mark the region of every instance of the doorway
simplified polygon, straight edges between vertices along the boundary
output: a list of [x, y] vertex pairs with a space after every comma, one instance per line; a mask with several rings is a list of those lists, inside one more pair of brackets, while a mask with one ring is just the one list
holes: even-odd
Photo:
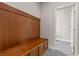
[[75, 38], [75, 33], [74, 35], [75, 31], [75, 11], [74, 13], [75, 9], [75, 4], [68, 4], [70, 5], [61, 6], [57, 8], [56, 9], [56, 44], [55, 48], [60, 51], [61, 51], [66, 54], [69, 55], [73, 55], [75, 51], [75, 47], [74, 49], [75, 45], [75, 42], [74, 44]]

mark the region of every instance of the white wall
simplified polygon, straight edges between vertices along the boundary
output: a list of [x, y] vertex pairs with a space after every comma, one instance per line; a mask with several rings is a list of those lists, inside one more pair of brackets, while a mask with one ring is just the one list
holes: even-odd
[[72, 2], [59, 2], [61, 3], [57, 2], [42, 2], [41, 5], [41, 37], [48, 38], [48, 42], [49, 46], [48, 44], [49, 48], [54, 48], [55, 44], [55, 26], [56, 28], [55, 20], [56, 22], [55, 15], [55, 8], [60, 6], [63, 5], [70, 4]]
[[68, 7], [66, 7], [59, 9], [56, 10], [56, 17], [57, 15], [56, 19], [57, 17], [56, 22], [56, 36], [58, 40], [66, 41], [71, 42], [71, 18], [72, 10], [72, 6]]
[[24, 11], [28, 13], [37, 17], [40, 17], [40, 3], [36, 2], [4, 2], [7, 4], [19, 9]]

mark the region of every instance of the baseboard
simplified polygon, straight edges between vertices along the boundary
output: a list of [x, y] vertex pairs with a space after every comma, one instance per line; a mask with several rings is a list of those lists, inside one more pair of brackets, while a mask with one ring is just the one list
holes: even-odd
[[75, 56], [79, 56], [79, 54], [77, 55]]
[[48, 46], [48, 49], [55, 50], [57, 49], [54, 47]]

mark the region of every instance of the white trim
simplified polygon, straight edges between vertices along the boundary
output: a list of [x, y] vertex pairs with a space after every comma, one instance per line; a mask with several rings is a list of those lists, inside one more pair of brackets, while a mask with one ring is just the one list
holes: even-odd
[[79, 16], [78, 12], [79, 14], [79, 7], [78, 3], [76, 3], [75, 12], [75, 55], [78, 55], [78, 42], [79, 44], [78, 39], [79, 39], [78, 35], [79, 29], [78, 30], [79, 27], [79, 23], [78, 25], [79, 21], [78, 22], [79, 19], [78, 14]]
[[75, 6], [76, 4], [75, 3], [72, 3], [70, 4], [63, 5], [61, 6], [54, 9], [56, 10], [68, 7]]
[[56, 50], [56, 48], [51, 46], [48, 46], [48, 49], [55, 50]]
[[57, 40], [66, 42], [70, 42], [71, 44], [71, 40], [61, 39], [55, 39]]

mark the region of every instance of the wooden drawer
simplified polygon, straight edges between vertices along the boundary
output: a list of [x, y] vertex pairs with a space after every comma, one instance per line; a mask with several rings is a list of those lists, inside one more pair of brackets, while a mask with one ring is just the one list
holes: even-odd
[[38, 48], [33, 49], [30, 53], [30, 56], [38, 56]]
[[39, 49], [39, 55], [43, 55], [44, 53], [44, 48], [43, 44], [44, 43], [40, 44]]
[[47, 50], [48, 48], [48, 43], [47, 39], [44, 43], [44, 50]]

